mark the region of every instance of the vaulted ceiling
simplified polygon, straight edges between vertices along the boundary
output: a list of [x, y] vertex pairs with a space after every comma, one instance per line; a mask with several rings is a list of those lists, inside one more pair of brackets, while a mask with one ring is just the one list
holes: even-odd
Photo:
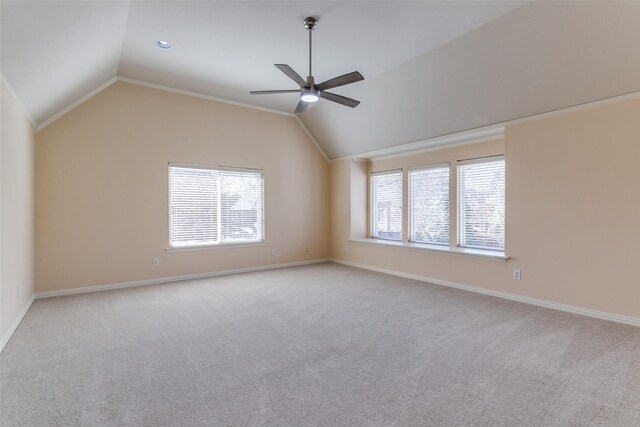
[[[640, 2], [524, 2], [502, 1], [439, 2], [379, 1], [372, 2], [300, 1], [280, 2], [260, 1], [1, 1], [0, 68], [36, 122], [40, 124], [114, 77], [119, 76], [291, 114], [299, 95], [250, 96], [249, 90], [296, 89], [296, 85], [272, 65], [286, 62], [304, 77], [307, 73], [307, 35], [301, 21], [308, 15], [320, 18], [314, 34], [314, 70], [317, 82], [355, 70], [362, 72], [365, 81], [332, 90], [363, 102], [355, 109], [320, 100], [299, 117], [331, 159], [467, 130], [640, 90]], [[165, 50], [155, 47], [156, 40], [169, 40], [173, 48]]]

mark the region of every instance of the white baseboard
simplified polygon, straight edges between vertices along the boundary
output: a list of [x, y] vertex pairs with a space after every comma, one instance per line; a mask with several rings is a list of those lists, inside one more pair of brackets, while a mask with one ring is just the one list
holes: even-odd
[[277, 264], [259, 266], [236, 269], [202, 273], [142, 280], [84, 287], [50, 291], [35, 292], [35, 298], [37, 299], [68, 295], [101, 291], [108, 290], [159, 284], [180, 281], [198, 279], [227, 275], [292, 267], [328, 262], [329, 258], [321, 258], [318, 259]]
[[0, 353], [2, 352], [16, 330], [20, 324], [26, 314], [34, 301], [34, 296], [33, 294], [21, 311], [18, 315], [9, 329], [2, 338], [0, 342]]
[[333, 258], [328, 261], [340, 264], [368, 270], [411, 279], [464, 290], [500, 298], [529, 304], [557, 310], [620, 323], [636, 326], [640, 326], [640, 319], [626, 316], [609, 313], [565, 304], [498, 291], [478, 287], [424, 276], [411, 274], [399, 271], [375, 267], [373, 266]]

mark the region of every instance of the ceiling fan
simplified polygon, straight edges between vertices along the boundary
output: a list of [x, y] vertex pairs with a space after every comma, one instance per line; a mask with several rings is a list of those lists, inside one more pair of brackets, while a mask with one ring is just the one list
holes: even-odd
[[312, 73], [312, 32], [315, 28], [317, 24], [317, 20], [312, 17], [307, 17], [304, 21], [304, 25], [309, 34], [309, 74], [306, 81], [287, 64], [274, 64], [277, 68], [299, 85], [300, 89], [283, 90], [250, 91], [250, 94], [255, 95], [289, 93], [301, 93], [300, 100], [297, 105], [294, 112], [297, 114], [305, 111], [310, 103], [316, 102], [321, 98], [331, 101], [353, 108], [359, 105], [360, 101], [354, 99], [328, 92], [326, 90], [342, 86], [363, 80], [365, 79], [360, 73], [356, 71], [336, 77], [318, 84], [316, 84]]

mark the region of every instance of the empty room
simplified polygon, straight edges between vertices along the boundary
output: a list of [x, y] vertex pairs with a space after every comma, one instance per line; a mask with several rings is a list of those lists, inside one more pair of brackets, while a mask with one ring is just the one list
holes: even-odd
[[640, 418], [640, 2], [593, 1], [0, 1], [0, 426], [639, 426]]

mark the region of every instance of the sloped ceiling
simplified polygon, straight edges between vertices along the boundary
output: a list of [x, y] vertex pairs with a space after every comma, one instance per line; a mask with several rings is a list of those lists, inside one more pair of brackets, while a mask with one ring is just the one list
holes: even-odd
[[[37, 123], [41, 123], [116, 75], [289, 113], [297, 103], [297, 95], [250, 96], [248, 90], [296, 88], [294, 83], [272, 66], [276, 63], [288, 63], [304, 77], [307, 73], [307, 36], [301, 20], [310, 15], [320, 18], [314, 34], [314, 74], [318, 82], [357, 69], [366, 80], [333, 91], [363, 101], [355, 110], [321, 100], [299, 117], [331, 159], [448, 134], [640, 90], [640, 2], [406, 2], [402, 1], [350, 2], [274, 2], [222, 1], [208, 2], [156, 1], [1, 1], [1, 69]], [[154, 45], [159, 38], [170, 41], [174, 47], [163, 51]]]

